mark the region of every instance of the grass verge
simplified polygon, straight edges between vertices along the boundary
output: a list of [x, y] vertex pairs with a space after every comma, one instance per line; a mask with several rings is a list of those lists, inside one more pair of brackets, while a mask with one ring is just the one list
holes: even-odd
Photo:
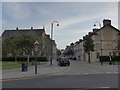
[[[13, 61], [0, 61], [0, 69], [8, 69], [21, 68], [21, 62]], [[37, 63], [41, 65], [42, 64], [46, 64], [48, 62], [39, 62]], [[34, 64], [33, 65], [30, 61], [28, 64], [28, 66], [33, 66]]]

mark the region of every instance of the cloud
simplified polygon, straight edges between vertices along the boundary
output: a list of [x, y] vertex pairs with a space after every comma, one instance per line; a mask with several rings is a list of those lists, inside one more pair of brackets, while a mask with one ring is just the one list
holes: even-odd
[[[92, 31], [91, 28], [91, 26], [90, 28], [88, 24], [90, 24], [86, 22], [92, 21], [91, 22], [92, 25], [95, 21], [93, 20], [99, 20], [108, 19], [112, 20], [113, 26], [117, 27], [118, 25], [117, 21], [118, 19], [118, 13], [117, 9], [118, 11], [117, 7], [115, 7], [111, 9], [112, 8], [108, 9], [107, 8], [106, 6], [106, 12], [100, 12], [96, 14], [92, 14], [91, 16], [90, 13], [88, 17], [88, 15], [84, 15], [84, 17], [79, 16], [75, 17], [73, 17], [65, 18], [60, 21], [61, 25], [61, 28], [60, 26], [59, 30], [56, 31], [56, 33], [55, 37], [58, 42], [56, 43], [59, 43], [58, 45], [60, 45], [60, 42], [63, 43], [65, 43], [65, 45], [68, 45], [68, 43], [71, 44], [69, 43], [74, 42], [80, 39], [83, 39], [81, 38], [89, 32]], [[75, 29], [73, 26], [72, 30], [70, 27], [75, 25], [77, 24], [86, 24], [86, 25], [86, 28], [76, 27]], [[61, 45], [62, 47], [64, 46], [62, 45]], [[57, 46], [59, 47], [61, 46]], [[61, 38], [58, 38], [59, 37]], [[64, 37], [66, 38], [63, 38]]]
[[12, 19], [17, 20], [22, 20], [26, 18], [30, 15], [30, 11], [28, 7], [23, 3], [24, 4], [20, 3], [13, 3], [7, 2], [9, 3], [3, 3], [3, 13], [7, 13], [5, 14]]
[[[101, 12], [103, 11], [96, 13], [82, 16], [78, 16], [66, 18], [64, 18], [61, 20], [60, 21], [62, 25], [61, 26], [59, 29], [63, 29], [69, 27], [78, 23], [81, 24], [79, 23], [83, 24], [81, 23], [85, 22], [99, 18], [103, 19], [108, 18], [109, 20], [109, 18], [116, 22], [117, 19], [118, 21], [118, 13], [117, 9], [118, 11], [117, 7], [115, 7], [111, 9], [106, 9], [106, 12]], [[116, 25], [117, 27], [117, 24]]]
[[58, 28], [55, 24], [54, 27], [54, 37], [59, 46], [57, 47], [64, 47], [69, 43], [74, 42], [79, 39], [90, 31], [93, 27], [93, 25], [95, 21], [100, 21], [100, 23], [103, 19], [108, 18], [112, 20], [113, 25], [118, 26], [117, 22], [118, 18], [117, 3], [86, 3], [88, 4], [80, 3], [24, 3], [20, 2], [22, 3], [3, 3], [3, 23], [5, 28], [7, 27], [8, 29], [13, 28], [11, 29], [18, 27], [18, 26], [27, 28], [27, 27], [30, 28], [31, 26], [35, 28], [40, 28], [44, 25], [45, 25], [47, 34], [50, 34], [51, 27], [51, 23], [55, 20], [56, 20], [59, 22], [60, 26]]

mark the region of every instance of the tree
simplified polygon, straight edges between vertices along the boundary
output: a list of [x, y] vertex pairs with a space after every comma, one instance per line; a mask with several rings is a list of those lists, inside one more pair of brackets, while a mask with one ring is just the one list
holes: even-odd
[[40, 47], [39, 48], [41, 52], [42, 57], [44, 55], [45, 55], [46, 46], [45, 39], [46, 38], [38, 38], [36, 39], [41, 42], [38, 43], [40, 43]]
[[119, 54], [120, 50], [120, 41], [118, 41], [118, 47], [117, 45], [118, 51]]
[[2, 53], [3, 55], [7, 55], [11, 54], [14, 55], [15, 53], [16, 48], [17, 49], [15, 41], [16, 41], [16, 36], [12, 35], [6, 38], [7, 39], [2, 40]]
[[29, 60], [29, 55], [33, 48], [34, 47], [33, 44], [35, 41], [35, 36], [33, 34], [29, 33], [30, 34], [26, 34], [18, 35], [17, 39], [19, 39], [15, 42], [17, 47], [20, 51], [21, 49], [23, 53], [24, 51], [26, 55], [27, 53], [28, 57], [28, 62]]
[[83, 45], [84, 49], [84, 50], [88, 55], [88, 61], [90, 64], [90, 51], [94, 51], [94, 45], [93, 41], [91, 37], [88, 37], [85, 41]]
[[35, 36], [31, 33], [27, 33], [29, 34], [20, 34], [12, 35], [3, 40], [3, 54], [7, 55], [10, 54], [15, 55], [16, 56], [19, 52], [19, 54], [25, 52], [25, 54], [27, 54], [29, 56], [31, 50], [32, 52], [33, 46], [34, 48], [33, 44], [35, 40]]
[[57, 55], [60, 56], [61, 54], [61, 50], [57, 49]]
[[72, 49], [67, 50], [69, 51], [64, 52], [64, 55], [70, 56], [71, 54], [73, 57], [74, 54]]

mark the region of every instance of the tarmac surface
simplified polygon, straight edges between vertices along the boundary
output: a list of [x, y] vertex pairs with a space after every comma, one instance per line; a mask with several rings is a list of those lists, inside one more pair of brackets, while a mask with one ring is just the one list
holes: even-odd
[[105, 64], [101, 65], [100, 62], [91, 62], [91, 64], [90, 64], [86, 61], [78, 61], [70, 60], [71, 64], [70, 66], [60, 67], [57, 65], [57, 61], [54, 61], [52, 66], [51, 66], [49, 61], [47, 64], [42, 65], [38, 65], [38, 72], [39, 73], [35, 74], [35, 67], [33, 66], [29, 67], [28, 70], [29, 71], [23, 72], [21, 70], [21, 68], [15, 69], [3, 70], [2, 77], [2, 84], [3, 88], [40, 88], [117, 88], [118, 86], [118, 65], [113, 65]]

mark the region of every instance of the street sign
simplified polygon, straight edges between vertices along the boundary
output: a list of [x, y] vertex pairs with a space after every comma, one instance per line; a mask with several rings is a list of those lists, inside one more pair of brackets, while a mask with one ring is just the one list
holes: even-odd
[[37, 52], [38, 50], [39, 52], [39, 47], [35, 46], [34, 50]]
[[38, 53], [40, 44], [37, 39], [34, 43], [34, 49], [36, 53], [36, 59], [35, 70], [35, 74], [37, 74], [37, 61]]
[[36, 40], [34, 44], [34, 48], [35, 47], [34, 49], [37, 53], [39, 50], [40, 43]]
[[39, 46], [40, 44], [37, 39], [34, 44], [34, 46]]

